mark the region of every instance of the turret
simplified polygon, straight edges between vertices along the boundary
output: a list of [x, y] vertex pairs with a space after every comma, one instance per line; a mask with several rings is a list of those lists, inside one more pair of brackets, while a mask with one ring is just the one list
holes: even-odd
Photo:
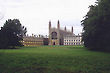
[[49, 30], [51, 27], [51, 21], [49, 21]]
[[71, 31], [73, 34], [73, 25]]
[[57, 28], [60, 29], [60, 23], [58, 19]]
[[66, 25], [64, 29], [66, 32]]

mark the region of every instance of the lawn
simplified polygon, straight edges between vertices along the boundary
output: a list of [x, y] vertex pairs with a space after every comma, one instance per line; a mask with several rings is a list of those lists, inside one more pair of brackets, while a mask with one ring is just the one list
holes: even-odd
[[70, 46], [40, 46], [36, 47], [22, 47], [19, 49], [4, 49], [6, 50], [1, 49], [0, 52], [0, 73], [110, 73], [110, 54], [108, 53], [100, 52], [90, 51], [85, 48], [81, 46], [74, 46], [76, 47]]

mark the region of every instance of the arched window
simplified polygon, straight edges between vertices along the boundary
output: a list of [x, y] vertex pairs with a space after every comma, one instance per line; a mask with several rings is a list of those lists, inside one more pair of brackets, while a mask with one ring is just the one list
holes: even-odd
[[52, 39], [57, 39], [57, 33], [56, 32], [52, 32], [51, 36], [52, 34]]

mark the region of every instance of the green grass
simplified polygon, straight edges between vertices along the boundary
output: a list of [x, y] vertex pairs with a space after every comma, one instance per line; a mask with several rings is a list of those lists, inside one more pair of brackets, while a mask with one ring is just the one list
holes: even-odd
[[0, 52], [0, 73], [110, 73], [110, 54], [108, 53], [101, 52], [89, 51], [83, 47], [81, 46], [74, 46], [76, 47], [70, 46], [41, 46], [37, 47], [23, 47], [19, 49], [1, 49]]

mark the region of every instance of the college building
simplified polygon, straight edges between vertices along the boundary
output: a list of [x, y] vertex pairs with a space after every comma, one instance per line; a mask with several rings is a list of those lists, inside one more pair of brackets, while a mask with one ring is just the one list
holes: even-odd
[[82, 36], [80, 35], [74, 35], [72, 36], [68, 35], [64, 37], [64, 45], [83, 45], [82, 38]]
[[68, 31], [66, 28], [66, 27], [63, 29], [60, 28], [60, 24], [59, 19], [57, 23], [57, 28], [51, 27], [51, 21], [49, 21], [49, 45], [82, 45], [82, 39], [81, 35], [75, 35], [73, 32], [73, 27], [71, 27], [71, 31]]
[[57, 28], [51, 26], [51, 21], [49, 21], [49, 37], [45, 37], [41, 35], [37, 36], [36, 36], [32, 34], [32, 36], [28, 36], [28, 35], [23, 36], [23, 41], [20, 42], [22, 42], [24, 46], [34, 46], [49, 45], [83, 45], [82, 40], [82, 36], [80, 35], [75, 35], [73, 31], [74, 31], [73, 28], [74, 27], [71, 27], [71, 31], [68, 31], [66, 28], [66, 27], [63, 29], [61, 29], [59, 19], [57, 23]]
[[44, 45], [48, 45], [48, 38], [47, 37], [39, 36], [41, 35], [37, 36], [34, 35], [30, 36], [26, 35], [28, 36], [23, 36], [23, 41], [21, 41], [24, 46], [37, 46]]

